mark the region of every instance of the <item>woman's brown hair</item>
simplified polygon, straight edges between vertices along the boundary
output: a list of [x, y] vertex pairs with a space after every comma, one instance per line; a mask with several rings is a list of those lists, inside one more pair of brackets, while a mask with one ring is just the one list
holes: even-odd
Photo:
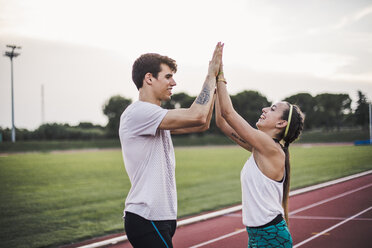
[[287, 103], [289, 107], [283, 113], [282, 119], [287, 121], [290, 119], [288, 131], [285, 137], [284, 136], [285, 132], [285, 128], [280, 134], [279, 140], [283, 140], [284, 144], [283, 149], [285, 153], [285, 179], [283, 185], [283, 198], [282, 205], [284, 209], [285, 216], [284, 216], [288, 225], [288, 204], [290, 184], [290, 162], [289, 145], [297, 139], [300, 135], [303, 129], [304, 125], [304, 115], [300, 109], [297, 105], [292, 105], [293, 107], [291, 117], [291, 119], [289, 116], [291, 104]]

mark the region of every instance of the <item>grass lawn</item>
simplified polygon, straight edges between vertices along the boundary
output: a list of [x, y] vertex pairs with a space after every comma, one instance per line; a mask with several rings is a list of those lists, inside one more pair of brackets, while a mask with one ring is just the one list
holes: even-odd
[[[32, 151], [35, 152], [46, 152], [56, 150], [83, 149], [102, 148], [120, 148], [120, 142], [118, 137], [111, 139], [79, 140], [50, 140], [26, 141], [18, 140], [17, 142], [13, 143], [9, 141], [4, 142], [0, 142], [0, 155], [3, 153], [28, 152]], [[353, 142], [357, 140], [365, 140], [369, 139], [369, 134], [368, 130], [354, 129], [345, 129], [338, 131], [330, 131], [314, 130], [304, 131], [300, 139], [295, 143], [322, 143]], [[173, 135], [172, 138], [174, 146], [197, 146], [204, 145], [202, 146], [215, 145], [231, 145], [235, 143], [224, 135], [206, 134], [194, 134], [189, 136], [179, 135]]]
[[[84, 151], [69, 153], [34, 153], [0, 156], [0, 247], [36, 247], [55, 246], [122, 231], [122, 214], [125, 196], [131, 187], [123, 165], [121, 152], [118, 150], [89, 152]], [[182, 217], [208, 210], [239, 203], [241, 198], [240, 183], [240, 170], [250, 154], [237, 146], [223, 147], [210, 147], [176, 148], [177, 172], [176, 170], [179, 209], [178, 216]], [[367, 170], [372, 169], [372, 146], [321, 146], [307, 147], [295, 146], [291, 148], [292, 178], [292, 189], [298, 188]]]

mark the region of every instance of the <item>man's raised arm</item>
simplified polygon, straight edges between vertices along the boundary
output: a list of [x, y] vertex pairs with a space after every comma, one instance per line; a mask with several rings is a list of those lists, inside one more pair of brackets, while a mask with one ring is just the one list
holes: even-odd
[[187, 109], [177, 109], [169, 110], [159, 126], [159, 129], [173, 130], [184, 128], [203, 126], [207, 123], [209, 113], [211, 109], [211, 105], [213, 104], [213, 97], [216, 85], [216, 77], [219, 71], [220, 64], [222, 59], [222, 51], [223, 45], [219, 42], [216, 46], [213, 55], [212, 59], [209, 64], [208, 74], [204, 83], [201, 91], [192, 105]]

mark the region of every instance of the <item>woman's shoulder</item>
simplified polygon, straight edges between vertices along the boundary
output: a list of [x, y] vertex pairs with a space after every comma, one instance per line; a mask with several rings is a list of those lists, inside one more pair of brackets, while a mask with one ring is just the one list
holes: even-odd
[[281, 147], [278, 145], [277, 149], [272, 149], [271, 154], [266, 154], [268, 153], [262, 154], [262, 152], [258, 151], [257, 150], [252, 152], [254, 159], [258, 167], [264, 175], [274, 180], [279, 181], [283, 176], [285, 165], [285, 154]]

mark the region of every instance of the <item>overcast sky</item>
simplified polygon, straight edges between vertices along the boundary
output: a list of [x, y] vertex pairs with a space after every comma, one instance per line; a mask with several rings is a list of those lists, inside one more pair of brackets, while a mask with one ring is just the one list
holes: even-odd
[[[102, 112], [102, 107], [106, 100], [118, 94], [136, 101], [138, 92], [131, 79], [131, 67], [134, 60], [143, 53], [154, 52], [169, 56], [177, 61], [179, 70], [175, 76], [177, 84], [173, 93], [185, 92], [191, 95], [197, 95], [205, 78], [209, 61], [216, 43], [220, 41], [225, 43], [224, 62], [229, 92], [234, 94], [244, 90], [258, 90], [271, 101], [277, 101], [296, 93], [307, 92], [314, 95], [325, 92], [336, 93], [348, 93], [355, 102], [357, 90], [361, 90], [371, 100], [372, 94], [372, 2], [364, 0], [309, 0], [305, 1], [287, 0], [257, 0], [253, 1], [239, 0], [190, 0], [186, 1], [168, 0], [146, 1], [99, 0], [0, 0], [0, 52], [5, 53], [7, 43], [22, 46], [21, 55], [14, 60], [15, 106], [15, 126], [31, 129], [37, 128], [41, 123], [41, 85], [44, 85], [45, 122], [78, 124], [81, 120], [104, 125], [108, 122]], [[11, 127], [10, 66], [9, 58], [0, 56], [0, 127]]]

